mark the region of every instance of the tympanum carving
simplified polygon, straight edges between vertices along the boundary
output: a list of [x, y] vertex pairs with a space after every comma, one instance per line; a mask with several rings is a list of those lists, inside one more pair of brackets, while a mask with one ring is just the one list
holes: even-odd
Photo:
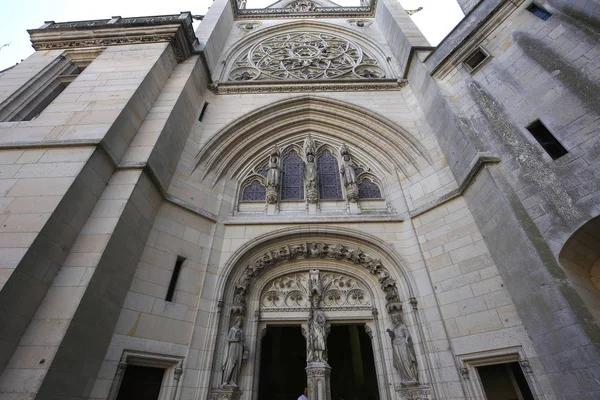
[[331, 272], [315, 272], [316, 270], [290, 274], [277, 278], [270, 282], [263, 291], [260, 302], [262, 311], [308, 311], [310, 307], [310, 296], [319, 297], [321, 301], [321, 308], [339, 310], [343, 309], [360, 310], [369, 310], [372, 306], [371, 298], [367, 289], [362, 283], [353, 278], [343, 274]]

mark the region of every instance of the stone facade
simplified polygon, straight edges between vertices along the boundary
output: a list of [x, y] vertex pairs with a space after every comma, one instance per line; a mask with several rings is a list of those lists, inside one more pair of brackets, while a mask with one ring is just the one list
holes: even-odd
[[[36, 53], [0, 76], [0, 343], [0, 399], [116, 399], [128, 365], [164, 368], [159, 399], [259, 399], [261, 341], [268, 327], [284, 323], [306, 330], [311, 305], [306, 296], [318, 297], [328, 325], [360, 324], [371, 339], [379, 399], [486, 399], [478, 370], [487, 365], [516, 362], [535, 399], [594, 399], [600, 394], [600, 260], [599, 108], [600, 54], [597, 1], [535, 1], [547, 14], [530, 12], [531, 0], [459, 2], [471, 12], [437, 48], [431, 48], [396, 0], [383, 0], [347, 8], [324, 1], [279, 2], [264, 10], [250, 10], [234, 1], [216, 0], [194, 33], [190, 14], [48, 24], [30, 32]], [[526, 128], [539, 119], [568, 153], [555, 160]], [[330, 371], [311, 369], [327, 385]], [[234, 379], [222, 380], [224, 358]], [[320, 284], [310, 282], [314, 270], [321, 274]], [[409, 356], [410, 375], [399, 366]]]

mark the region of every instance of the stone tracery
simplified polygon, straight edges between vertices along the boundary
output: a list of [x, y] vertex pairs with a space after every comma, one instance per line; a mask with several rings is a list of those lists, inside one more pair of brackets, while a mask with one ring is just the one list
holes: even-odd
[[375, 58], [367, 51], [357, 44], [348, 39], [330, 33], [314, 32], [296, 32], [276, 35], [270, 37], [252, 46], [235, 60], [233, 69], [227, 78], [231, 81], [290, 80], [341, 79], [375, 79], [386, 78], [385, 73]]
[[[261, 311], [267, 312], [274, 311], [307, 311], [310, 307], [311, 283], [311, 278], [308, 272], [299, 272], [278, 277], [271, 281], [263, 291], [260, 300]], [[322, 272], [320, 279], [321, 286], [318, 293], [314, 293], [322, 297], [323, 310], [352, 309], [360, 309], [371, 310], [372, 304], [369, 293], [362, 283], [351, 277], [344, 274], [329, 272]]]
[[[376, 177], [369, 169], [357, 163], [353, 158], [347, 146], [343, 144], [338, 148], [329, 144], [315, 141], [310, 134], [301, 142], [297, 142], [280, 148], [276, 145], [268, 155], [268, 160], [262, 158], [258, 165], [251, 169], [245, 179], [242, 180], [240, 202], [250, 201], [265, 200], [268, 204], [277, 205], [280, 201], [303, 200], [310, 204], [315, 204], [322, 200], [340, 200], [345, 199], [351, 203], [356, 203], [360, 199], [382, 199], [380, 186]], [[259, 199], [260, 194], [265, 190], [266, 194]]]

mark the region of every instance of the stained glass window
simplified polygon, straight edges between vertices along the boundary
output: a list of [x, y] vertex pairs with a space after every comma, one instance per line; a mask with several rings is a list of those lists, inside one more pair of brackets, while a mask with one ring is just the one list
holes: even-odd
[[243, 189], [241, 201], [264, 201], [266, 196], [266, 187], [261, 184], [258, 180], [254, 180], [251, 185], [247, 186]]
[[373, 183], [370, 179], [366, 178], [361, 181], [358, 186], [359, 192], [359, 199], [382, 199], [381, 192], [377, 184]]
[[325, 151], [321, 156], [318, 161], [319, 187], [319, 195], [321, 199], [342, 199], [339, 168], [337, 159], [328, 151]]
[[282, 200], [300, 200], [304, 199], [304, 192], [303, 175], [304, 163], [295, 151], [290, 151], [283, 157], [282, 174]]

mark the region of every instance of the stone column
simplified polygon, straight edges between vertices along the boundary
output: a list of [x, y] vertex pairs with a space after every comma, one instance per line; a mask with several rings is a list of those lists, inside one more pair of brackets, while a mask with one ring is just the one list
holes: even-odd
[[326, 362], [308, 362], [306, 368], [307, 378], [308, 398], [311, 400], [331, 400], [330, 376], [331, 368]]

